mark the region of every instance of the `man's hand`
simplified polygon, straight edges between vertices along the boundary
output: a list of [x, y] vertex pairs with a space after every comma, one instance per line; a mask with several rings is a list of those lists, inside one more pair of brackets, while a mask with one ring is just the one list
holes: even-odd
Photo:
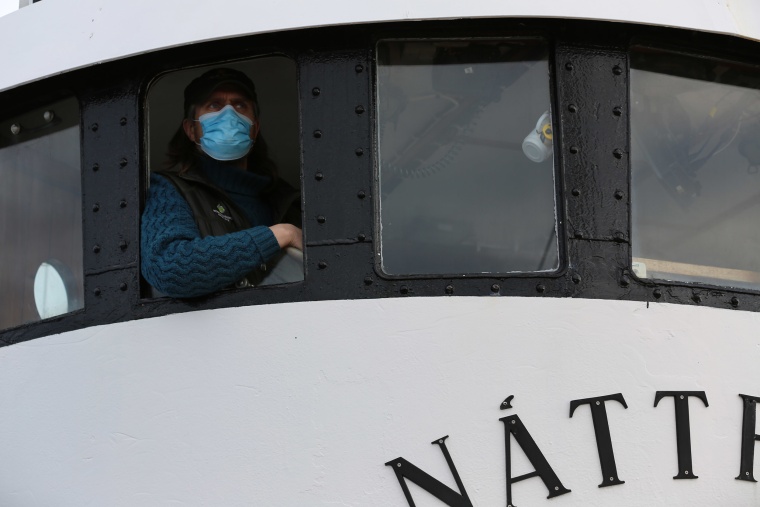
[[291, 224], [282, 223], [271, 226], [270, 228], [275, 236], [281, 249], [284, 249], [288, 247], [293, 247], [299, 250], [303, 250], [303, 243], [302, 230]]

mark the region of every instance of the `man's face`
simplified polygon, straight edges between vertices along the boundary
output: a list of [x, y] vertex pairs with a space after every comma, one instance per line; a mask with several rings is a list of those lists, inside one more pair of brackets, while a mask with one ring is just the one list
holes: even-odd
[[[203, 102], [195, 107], [194, 120], [205, 114], [219, 111], [228, 105], [230, 105], [239, 113], [254, 121], [251, 127], [250, 135], [251, 139], [255, 140], [259, 131], [259, 124], [255, 116], [254, 103], [239, 87], [233, 84], [223, 84], [214, 90], [208, 98]], [[183, 122], [183, 127], [189, 139], [196, 144], [200, 142], [203, 132], [200, 122], [186, 119]]]

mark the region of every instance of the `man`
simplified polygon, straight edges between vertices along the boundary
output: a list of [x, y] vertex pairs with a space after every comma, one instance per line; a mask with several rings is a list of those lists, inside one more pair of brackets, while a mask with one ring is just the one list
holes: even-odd
[[151, 174], [151, 185], [141, 223], [141, 265], [143, 277], [158, 291], [172, 297], [193, 297], [208, 294], [227, 287], [262, 283], [269, 262], [269, 269], [277, 262], [276, 271], [290, 271], [270, 283], [303, 279], [302, 265], [294, 268], [292, 259], [282, 253], [288, 246], [303, 250], [301, 228], [281, 220], [293, 199], [283, 199], [283, 192], [276, 179], [274, 165], [267, 156], [266, 145], [260, 135], [259, 108], [254, 84], [243, 72], [219, 67], [205, 73], [190, 83], [183, 92], [185, 117], [170, 143], [168, 169]]

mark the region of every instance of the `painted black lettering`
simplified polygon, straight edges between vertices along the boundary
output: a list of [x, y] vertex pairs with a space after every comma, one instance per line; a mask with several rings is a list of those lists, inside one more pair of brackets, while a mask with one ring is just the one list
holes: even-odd
[[[511, 488], [513, 483], [536, 477], [540, 477], [549, 492], [548, 499], [572, 492], [564, 487], [526, 428], [517, 415], [512, 415], [499, 419], [504, 423], [505, 429], [506, 479], [507, 507], [514, 507]], [[534, 468], [534, 472], [515, 477], [511, 476], [511, 442], [510, 435], [514, 436], [515, 440], [528, 458]]]
[[740, 473], [735, 479], [752, 482], [757, 482], [753, 476], [754, 460], [755, 442], [760, 440], [760, 435], [756, 434], [756, 416], [757, 402], [760, 402], [760, 398], [748, 395], [738, 394], [743, 400], [743, 417], [740, 466]]
[[384, 464], [392, 467], [395, 473], [410, 507], [416, 507], [405, 480], [409, 480], [437, 498], [449, 507], [473, 507], [468, 496], [445, 443], [448, 435], [436, 440], [431, 444], [439, 445], [442, 451], [460, 492], [458, 493], [411, 463], [400, 457]]
[[616, 394], [599, 397], [575, 400], [570, 402], [570, 417], [572, 418], [574, 412], [577, 407], [587, 404], [591, 407], [592, 420], [594, 428], [603, 481], [597, 486], [604, 487], [622, 484], [626, 482], [619, 479], [617, 472], [608, 419], [605, 404], [606, 401], [617, 401], [627, 409], [627, 405], [621, 392]]
[[689, 397], [696, 397], [702, 400], [705, 406], [709, 406], [707, 400], [706, 395], [704, 391], [657, 391], [654, 404], [655, 408], [663, 397], [674, 397], [676, 424], [677, 450], [679, 469], [678, 474], [672, 478], [677, 479], [698, 479], [693, 470], [690, 434], [689, 405], [688, 403]]

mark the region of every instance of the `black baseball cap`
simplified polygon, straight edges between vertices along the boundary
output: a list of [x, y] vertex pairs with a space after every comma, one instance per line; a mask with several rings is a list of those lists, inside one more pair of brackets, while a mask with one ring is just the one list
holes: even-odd
[[254, 82], [247, 75], [240, 71], [228, 68], [217, 68], [208, 71], [192, 81], [184, 90], [184, 109], [186, 112], [191, 105], [200, 103], [204, 100], [218, 87], [223, 84], [235, 84], [245, 91], [254, 102], [257, 103], [257, 99]]

